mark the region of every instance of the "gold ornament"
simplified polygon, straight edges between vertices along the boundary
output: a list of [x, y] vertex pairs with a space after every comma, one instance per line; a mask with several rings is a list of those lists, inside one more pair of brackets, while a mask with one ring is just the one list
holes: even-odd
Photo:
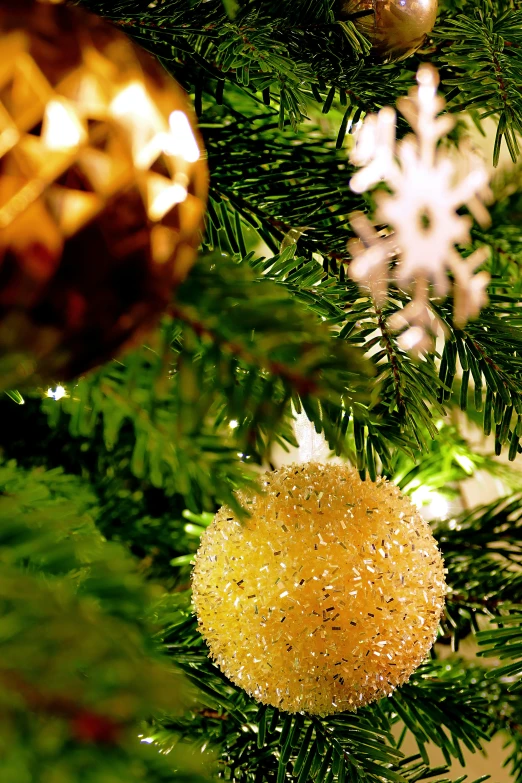
[[444, 602], [445, 588], [443, 561], [429, 527], [400, 489], [384, 480], [363, 482], [351, 467], [311, 463], [283, 468], [263, 476], [263, 494], [253, 497], [239, 492], [238, 499], [251, 516], [242, 524], [226, 506], [220, 510], [203, 537], [193, 572], [193, 597], [201, 632], [209, 645], [211, 656], [226, 675], [256, 699], [286, 711], [324, 715], [339, 711], [353, 710], [390, 693], [407, 679], [424, 659], [435, 640]]
[[384, 61], [394, 61], [404, 59], [419, 49], [422, 45], [427, 34], [433, 29], [437, 17], [438, 0], [342, 0], [341, 18], [346, 18], [364, 11], [371, 12], [353, 20], [355, 25], [371, 42], [374, 53]]
[[0, 37], [2, 56], [0, 67], [0, 373], [3, 387], [72, 377], [113, 357], [125, 346], [141, 337], [155, 322], [194, 261], [203, 219], [207, 192], [207, 168], [186, 95], [153, 60], [108, 23], [77, 8], [28, 0], [0, 0]]

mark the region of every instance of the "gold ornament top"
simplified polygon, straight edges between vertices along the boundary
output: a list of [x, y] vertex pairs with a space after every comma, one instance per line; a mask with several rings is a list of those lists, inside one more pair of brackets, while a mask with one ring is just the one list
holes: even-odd
[[[98, 213], [115, 193], [138, 181], [149, 221], [173, 225], [174, 232], [179, 224], [199, 227], [202, 217], [202, 201], [193, 194], [205, 195], [207, 174], [185, 96], [177, 85], [166, 77], [145, 53], [141, 53], [125, 36], [97, 18], [78, 9], [26, 1], [22, 3], [0, 3], [0, 29], [2, 37], [2, 62], [0, 68], [0, 227], [3, 245], [28, 246], [37, 238], [51, 251], [61, 247], [64, 238], [78, 231]], [[77, 172], [77, 188], [64, 187], [59, 179], [75, 165]], [[167, 245], [166, 232], [158, 232], [158, 244]]]
[[371, 12], [354, 20], [354, 24], [371, 42], [374, 53], [385, 61], [394, 61], [404, 59], [421, 47], [427, 34], [433, 29], [437, 16], [438, 0], [344, 0], [341, 13], [342, 19], [364, 11]]
[[287, 711], [323, 714], [355, 709], [392, 692], [395, 687], [405, 682], [426, 656], [435, 639], [444, 602], [445, 588], [443, 562], [429, 526], [398, 488], [384, 480], [363, 482], [349, 466], [310, 464], [286, 467], [263, 476], [263, 495], [253, 497], [240, 492], [238, 498], [252, 516], [241, 524], [230, 510], [222, 507], [203, 537], [193, 572], [193, 593], [200, 629], [210, 648], [210, 654], [225, 674], [258, 700]]

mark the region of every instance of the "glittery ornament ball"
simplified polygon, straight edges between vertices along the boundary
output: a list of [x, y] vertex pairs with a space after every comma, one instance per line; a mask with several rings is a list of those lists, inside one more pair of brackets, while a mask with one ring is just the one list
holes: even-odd
[[443, 561], [429, 526], [396, 486], [384, 480], [363, 482], [349, 466], [310, 464], [285, 467], [263, 476], [263, 495], [238, 494], [238, 499], [251, 515], [242, 523], [226, 506], [221, 509], [203, 536], [193, 572], [193, 598], [201, 632], [210, 647], [210, 655], [225, 675], [259, 701], [286, 711], [323, 715], [356, 708], [387, 695], [409, 678], [434, 644], [444, 603], [445, 585]]
[[[401, 60], [412, 54], [422, 46], [428, 33], [433, 29], [437, 16], [438, 0], [342, 0], [340, 18], [347, 19], [352, 18], [357, 28], [370, 40], [374, 54], [385, 61]], [[359, 15], [367, 10], [367, 14]]]
[[195, 118], [187, 96], [156, 61], [105, 20], [70, 4], [32, 0], [0, 0], [0, 357], [0, 389], [64, 381], [118, 356], [122, 349], [141, 341], [171, 302], [177, 285], [186, 277], [196, 257], [205, 210], [208, 173], [202, 142], [195, 127]]

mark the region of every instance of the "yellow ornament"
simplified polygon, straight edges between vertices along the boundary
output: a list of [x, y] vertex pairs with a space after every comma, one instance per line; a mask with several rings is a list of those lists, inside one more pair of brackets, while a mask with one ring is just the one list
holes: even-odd
[[346, 466], [310, 464], [285, 467], [263, 476], [263, 495], [238, 494], [238, 499], [251, 515], [242, 524], [229, 509], [223, 506], [203, 536], [193, 572], [193, 597], [200, 628], [215, 662], [228, 677], [257, 700], [287, 711], [323, 715], [356, 708], [387, 695], [406, 680], [425, 658], [436, 637], [445, 596], [444, 564], [429, 526], [396, 486], [384, 480], [362, 482], [354, 470]]
[[370, 13], [353, 19], [355, 25], [371, 42], [374, 53], [385, 61], [394, 61], [404, 59], [421, 47], [427, 34], [433, 29], [436, 19], [438, 7], [438, 0], [343, 0], [341, 10], [341, 18], [348, 18], [365, 11]]
[[109, 23], [79, 8], [34, 0], [0, 0], [0, 294], [0, 389], [73, 377], [117, 355], [123, 347], [142, 338], [169, 304], [176, 285], [184, 279], [195, 259], [205, 210], [208, 174], [203, 147], [187, 96], [158, 63]]

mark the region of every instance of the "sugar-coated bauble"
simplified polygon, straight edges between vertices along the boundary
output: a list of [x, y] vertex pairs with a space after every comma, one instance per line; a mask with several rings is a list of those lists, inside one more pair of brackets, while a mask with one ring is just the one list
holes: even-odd
[[262, 477], [263, 495], [237, 494], [250, 517], [242, 523], [224, 506], [203, 536], [193, 572], [193, 598], [201, 632], [209, 645], [211, 656], [226, 675], [256, 699], [286, 711], [324, 715], [343, 710], [353, 710], [390, 693], [411, 676], [434, 643], [444, 602], [445, 588], [443, 561], [428, 524], [396, 486], [383, 480], [362, 482], [355, 471], [346, 466], [313, 463], [283, 467]]
[[1, 388], [69, 378], [109, 359], [153, 325], [169, 302], [176, 284], [185, 277], [194, 259], [203, 220], [207, 190], [207, 168], [188, 98], [159, 65], [110, 24], [76, 7], [32, 0], [0, 0], [0, 367]]
[[433, 29], [437, 16], [438, 0], [341, 0], [341, 18], [349, 18], [364, 11], [369, 11], [368, 15], [358, 16], [353, 19], [355, 25], [371, 42], [373, 52], [384, 61], [392, 61], [404, 59], [421, 47], [427, 34]]

